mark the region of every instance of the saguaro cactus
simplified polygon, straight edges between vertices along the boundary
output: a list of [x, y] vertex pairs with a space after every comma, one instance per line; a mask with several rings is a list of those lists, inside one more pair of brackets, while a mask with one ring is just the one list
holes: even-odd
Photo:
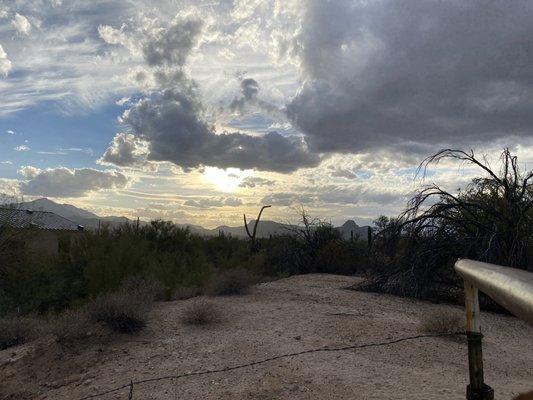
[[261, 209], [255, 222], [254, 227], [252, 233], [250, 233], [247, 222], [246, 216], [244, 213], [244, 224], [247, 234], [251, 240], [250, 246], [250, 250], [253, 252], [257, 252], [258, 248], [256, 242], [256, 236], [258, 224], [259, 222], [264, 209], [269, 208], [272, 206], [270, 205], [266, 205], [261, 208]]

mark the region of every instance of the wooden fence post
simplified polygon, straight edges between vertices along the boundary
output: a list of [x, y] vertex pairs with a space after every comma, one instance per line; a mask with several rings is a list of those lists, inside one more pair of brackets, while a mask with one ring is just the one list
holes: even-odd
[[494, 400], [494, 392], [492, 388], [484, 383], [482, 348], [482, 337], [480, 321], [480, 313], [478, 289], [465, 279], [464, 285], [466, 316], [467, 321], [466, 326], [466, 330], [468, 345], [468, 355], [470, 383], [467, 387], [467, 400]]

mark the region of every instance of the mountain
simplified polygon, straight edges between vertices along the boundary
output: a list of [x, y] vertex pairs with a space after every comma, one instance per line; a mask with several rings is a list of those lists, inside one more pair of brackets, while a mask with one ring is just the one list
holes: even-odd
[[352, 220], [347, 220], [343, 225], [337, 228], [341, 234], [344, 239], [350, 239], [353, 231], [353, 236], [360, 239], [367, 240], [368, 234], [368, 226], [361, 226], [363, 227], [358, 226], [356, 222]]
[[20, 209], [35, 211], [45, 211], [52, 212], [75, 222], [76, 219], [85, 219], [100, 218], [95, 214], [69, 204], [58, 204], [46, 198], [42, 198], [32, 201], [19, 203], [15, 206]]
[[46, 198], [42, 198], [32, 201], [19, 203], [15, 205], [16, 208], [24, 210], [39, 211], [45, 211], [52, 212], [87, 228], [91, 229], [95, 229], [103, 222], [114, 226], [126, 223], [132, 221], [125, 217], [110, 216], [106, 217], [101, 217], [93, 213], [69, 204], [60, 204]]
[[[101, 217], [93, 213], [69, 204], [60, 204], [46, 198], [43, 198], [32, 201], [15, 204], [16, 208], [20, 209], [36, 211], [49, 211], [68, 219], [89, 229], [97, 229], [100, 223], [105, 223], [114, 226], [135, 222], [127, 218], [115, 216]], [[182, 227], [188, 227], [191, 232], [203, 236], [217, 236], [221, 231], [236, 237], [247, 237], [246, 231], [243, 225], [231, 227], [233, 226], [222, 225], [213, 229], [208, 229], [198, 225], [188, 224], [177, 224]], [[291, 225], [268, 220], [261, 220], [258, 226], [257, 233], [257, 238], [264, 238], [273, 235], [290, 234], [291, 230]], [[348, 220], [341, 226], [337, 228], [344, 239], [350, 239], [352, 231], [355, 238], [366, 240], [367, 234], [368, 226], [359, 226], [352, 220]], [[252, 220], [247, 223], [251, 233], [256, 221]]]

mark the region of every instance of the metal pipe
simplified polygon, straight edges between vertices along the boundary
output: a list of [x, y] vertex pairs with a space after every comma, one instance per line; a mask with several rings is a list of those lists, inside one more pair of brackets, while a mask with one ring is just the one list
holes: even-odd
[[489, 296], [499, 304], [504, 307], [515, 315], [533, 326], [533, 273], [523, 270], [506, 267], [465, 259], [460, 259], [455, 264], [455, 270], [463, 279]]
[[478, 291], [481, 290], [502, 306], [533, 326], [533, 274], [526, 271], [517, 269], [464, 259], [455, 262], [455, 270], [464, 280], [465, 303], [467, 324], [466, 325], [468, 344], [468, 352], [470, 383], [467, 387], [467, 400], [494, 400], [494, 390], [484, 383], [482, 352], [482, 339], [479, 304]]

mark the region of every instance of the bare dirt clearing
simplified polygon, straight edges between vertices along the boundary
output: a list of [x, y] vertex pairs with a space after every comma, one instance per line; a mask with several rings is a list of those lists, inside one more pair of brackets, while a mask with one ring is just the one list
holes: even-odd
[[[224, 321], [217, 325], [202, 327], [183, 325], [180, 320], [185, 305], [193, 300], [159, 303], [152, 313], [148, 328], [136, 336], [122, 335], [112, 341], [95, 340], [73, 349], [59, 347], [52, 338], [0, 352], [0, 399], [51, 399], [72, 400], [136, 380], [240, 364], [281, 354], [325, 346], [330, 347], [350, 344], [378, 342], [417, 334], [421, 318], [430, 311], [455, 307], [427, 303], [385, 295], [344, 290], [359, 278], [330, 275], [304, 275], [258, 285], [249, 296], [213, 298], [224, 311]], [[463, 399], [467, 380], [467, 355], [465, 339], [431, 338], [398, 343], [390, 346], [330, 353], [315, 353], [271, 362], [250, 368], [203, 376], [144, 384], [135, 387], [133, 399]], [[484, 351], [487, 383], [494, 387], [497, 398], [506, 399], [533, 387], [533, 329], [513, 317], [483, 313], [482, 320], [485, 334]], [[128, 389], [105, 396], [100, 399], [128, 399]]]

